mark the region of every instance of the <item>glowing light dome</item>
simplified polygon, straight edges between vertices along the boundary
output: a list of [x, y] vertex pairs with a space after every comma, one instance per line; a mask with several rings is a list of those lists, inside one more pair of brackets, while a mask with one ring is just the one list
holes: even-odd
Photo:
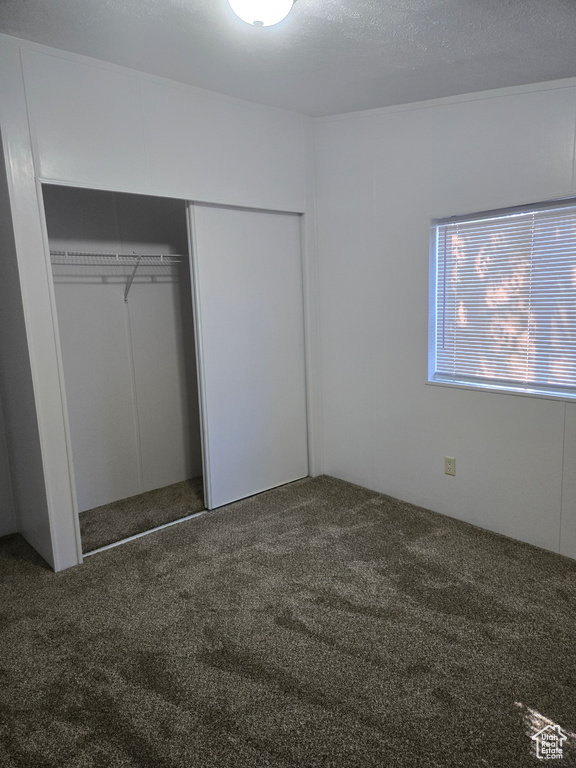
[[229, 4], [236, 15], [245, 22], [257, 26], [270, 26], [278, 23], [284, 19], [288, 14], [293, 6], [294, 0], [228, 0]]

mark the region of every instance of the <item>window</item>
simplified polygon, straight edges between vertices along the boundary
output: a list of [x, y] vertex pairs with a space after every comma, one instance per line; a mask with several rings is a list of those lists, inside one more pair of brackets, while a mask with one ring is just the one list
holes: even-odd
[[436, 221], [433, 225], [432, 313], [429, 381], [525, 393], [576, 397], [576, 200]]

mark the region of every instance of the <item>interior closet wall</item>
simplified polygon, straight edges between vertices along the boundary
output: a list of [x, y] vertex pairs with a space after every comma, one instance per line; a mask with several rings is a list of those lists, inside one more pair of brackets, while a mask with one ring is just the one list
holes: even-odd
[[43, 192], [50, 249], [98, 253], [141, 254], [179, 254], [185, 257], [179, 267], [139, 267], [125, 303], [124, 294], [131, 267], [99, 266], [52, 266], [79, 511], [202, 475], [199, 417], [195, 362], [185, 207], [183, 201], [46, 185]]

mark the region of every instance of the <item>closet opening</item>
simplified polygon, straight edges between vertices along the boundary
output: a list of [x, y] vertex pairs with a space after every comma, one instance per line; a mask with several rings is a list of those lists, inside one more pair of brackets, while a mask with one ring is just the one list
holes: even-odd
[[72, 457], [83, 550], [85, 554], [204, 510], [202, 453], [186, 209], [186, 202], [179, 200], [44, 184], [42, 188], [50, 253]]

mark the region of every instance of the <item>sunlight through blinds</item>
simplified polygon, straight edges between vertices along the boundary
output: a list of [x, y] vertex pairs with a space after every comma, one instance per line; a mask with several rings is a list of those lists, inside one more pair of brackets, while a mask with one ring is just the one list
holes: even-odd
[[432, 380], [571, 397], [576, 396], [576, 202], [568, 204], [528, 209], [436, 223], [436, 289], [435, 364]]

